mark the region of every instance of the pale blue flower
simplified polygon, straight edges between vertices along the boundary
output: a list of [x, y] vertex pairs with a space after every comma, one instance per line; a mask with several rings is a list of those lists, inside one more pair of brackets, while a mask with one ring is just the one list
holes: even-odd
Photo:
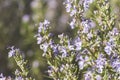
[[97, 75], [95, 76], [96, 80], [102, 80], [102, 77], [99, 75]]
[[63, 72], [65, 67], [65, 65], [63, 63], [60, 67], [60, 72]]
[[70, 50], [74, 50], [74, 45], [70, 44], [70, 41], [68, 41], [68, 49]]
[[44, 43], [40, 45], [40, 49], [43, 50], [44, 53], [43, 54], [44, 57], [48, 49], [49, 45], [46, 41], [45, 43]]
[[93, 1], [94, 0], [84, 0], [83, 6], [85, 11], [87, 11], [88, 10], [90, 5]]
[[44, 23], [44, 26], [48, 27], [50, 23], [48, 20], [44, 20], [43, 25]]
[[92, 78], [93, 76], [91, 71], [87, 71], [85, 75], [84, 76], [84, 80], [92, 80]]
[[115, 69], [117, 73], [118, 72], [120, 75], [120, 62], [119, 62], [116, 67]]
[[25, 80], [20, 76], [19, 76], [14, 79], [16, 80]]
[[115, 45], [115, 39], [112, 37], [110, 37], [110, 38], [106, 45], [109, 46], [114, 47]]
[[67, 51], [65, 47], [63, 46], [62, 45], [59, 49], [59, 50], [62, 54], [62, 56], [63, 58], [67, 56]]
[[118, 35], [119, 33], [118, 29], [117, 28], [113, 28], [112, 33], [112, 35]]
[[10, 47], [11, 50], [8, 52], [8, 56], [9, 58], [13, 56], [14, 56], [16, 51], [15, 52], [14, 46]]
[[72, 7], [71, 1], [69, 0], [67, 0], [64, 4], [66, 5], [65, 9], [66, 7], [66, 12], [70, 12]]
[[104, 66], [108, 63], [107, 62], [106, 57], [105, 59], [103, 54], [99, 54], [99, 55], [96, 61], [95, 60], [96, 64], [97, 65], [95, 65], [97, 69], [98, 73], [102, 73], [103, 71]]
[[83, 69], [84, 67], [84, 62], [86, 61], [82, 60], [84, 61], [80, 61], [78, 62], [79, 68], [79, 69]]
[[114, 72], [120, 73], [120, 59], [118, 55], [116, 57], [112, 57], [110, 61], [111, 67], [116, 71]]
[[76, 58], [76, 61], [78, 61], [79, 69], [83, 69], [86, 65], [90, 64], [89, 60], [88, 62], [89, 58], [88, 56], [85, 56], [83, 59], [83, 56], [79, 54], [78, 54]]
[[39, 25], [38, 29], [38, 33], [40, 33], [42, 31], [43, 27], [43, 23], [40, 22]]
[[77, 9], [74, 7], [76, 6], [74, 6], [70, 13], [70, 15], [71, 17], [75, 15], [77, 13]]
[[48, 20], [44, 20], [44, 22], [40, 22], [39, 25], [38, 29], [38, 33], [41, 33], [43, 29], [45, 31], [48, 27], [50, 23]]
[[38, 35], [37, 38], [37, 44], [41, 44], [43, 37], [42, 39], [41, 35]]
[[0, 78], [3, 77], [3, 73], [1, 73], [0, 76]]
[[82, 21], [83, 29], [82, 33], [83, 32], [84, 33], [88, 33], [90, 29], [90, 26], [89, 26], [87, 21]]
[[103, 71], [103, 67], [101, 65], [97, 70], [98, 73], [102, 73]]
[[111, 46], [106, 46], [104, 49], [105, 52], [109, 55], [111, 55], [112, 50]]
[[3, 73], [1, 73], [0, 76], [0, 80], [6, 80], [6, 77], [3, 76]]
[[88, 33], [87, 35], [88, 39], [90, 39], [94, 36], [93, 35], [92, 33]]
[[88, 19], [86, 19], [82, 18], [83, 31], [81, 32], [85, 33], [89, 33], [90, 29], [94, 28], [96, 26], [94, 22]]
[[111, 36], [108, 42], [107, 42], [105, 47], [104, 50], [108, 55], [112, 55], [110, 54], [114, 52], [113, 48], [114, 49], [115, 46], [116, 48], [115, 39], [112, 37]]
[[82, 44], [82, 42], [80, 38], [78, 37], [77, 37], [74, 42], [75, 48], [77, 51], [81, 50]]
[[73, 28], [74, 30], [75, 26], [76, 19], [72, 18], [74, 19], [70, 22], [70, 26], [72, 30]]
[[15, 71], [15, 75], [20, 75], [20, 72], [17, 68]]
[[52, 48], [54, 55], [58, 55], [59, 54], [58, 45], [54, 45]]

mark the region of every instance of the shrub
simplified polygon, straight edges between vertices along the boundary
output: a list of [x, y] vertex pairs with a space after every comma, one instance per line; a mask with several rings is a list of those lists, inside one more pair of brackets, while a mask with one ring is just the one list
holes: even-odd
[[[115, 4], [116, 1], [110, 0], [67, 0], [63, 3], [65, 7], [67, 12], [68, 12], [72, 19], [70, 23], [69, 23], [71, 30], [71, 35], [68, 35], [64, 33], [57, 35], [51, 32], [51, 27], [49, 26], [50, 22], [48, 20], [44, 20], [44, 21], [39, 23], [38, 32], [38, 34], [34, 36], [37, 38], [37, 44], [41, 45], [40, 46], [40, 49], [43, 50], [43, 57], [45, 57], [47, 61], [48, 67], [48, 69], [49, 77], [55, 80], [112, 80], [119, 80], [120, 78], [120, 54], [119, 56], [120, 50], [120, 36], [119, 31], [120, 27], [118, 19], [118, 13], [116, 10], [116, 6], [111, 3], [115, 2], [113, 3]], [[19, 51], [20, 50], [11, 48], [12, 49], [9, 53], [9, 57], [13, 56], [13, 57], [20, 69], [16, 75], [16, 78], [21, 77], [26, 80], [30, 80], [33, 78], [28, 78], [27, 75], [29, 71], [25, 68], [26, 63], [27, 62], [23, 60], [21, 54], [20, 56]]]

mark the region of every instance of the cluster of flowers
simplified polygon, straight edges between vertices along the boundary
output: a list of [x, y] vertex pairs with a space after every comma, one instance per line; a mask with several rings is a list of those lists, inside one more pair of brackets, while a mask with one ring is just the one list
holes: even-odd
[[29, 72], [27, 68], [26, 69], [27, 61], [24, 60], [23, 56], [20, 51], [20, 50], [16, 48], [13, 46], [11, 47], [7, 48], [11, 50], [8, 52], [8, 56], [9, 58], [13, 58], [15, 60], [16, 64], [19, 68], [20, 69], [16, 69], [15, 74], [15, 78], [11, 78], [10, 75], [8, 78], [3, 76], [3, 75], [1, 72], [0, 79], [1, 80], [14, 80], [12, 79], [17, 80], [35, 80], [30, 77], [28, 77], [28, 74]]
[[[71, 35], [74, 35], [74, 37], [70, 37], [70, 36], [64, 33], [57, 35], [56, 34], [49, 32], [51, 31], [49, 26], [50, 22], [46, 20], [44, 22], [40, 22], [38, 29], [38, 34], [36, 35], [37, 39], [37, 43], [40, 45], [40, 49], [43, 50], [43, 56], [46, 57], [47, 61], [49, 65], [49, 71], [48, 69], [49, 76], [53, 78], [55, 80], [78, 80], [82, 79], [87, 80], [109, 80], [111, 79], [116, 80], [120, 79], [120, 55], [119, 57], [120, 49], [120, 44], [119, 37], [120, 39], [119, 28], [120, 26], [115, 25], [116, 23], [116, 16], [114, 12], [112, 12], [112, 9], [111, 4], [109, 0], [66, 0], [64, 3], [66, 10], [70, 15], [72, 17], [72, 21], [70, 22], [70, 26], [73, 32]], [[95, 9], [92, 7], [93, 8], [89, 7], [94, 5]]]
[[0, 75], [0, 80], [12, 80], [11, 77], [7, 77], [9, 78], [3, 76], [2, 72]]
[[[72, 38], [71, 36], [64, 33], [58, 35], [51, 32], [51, 27], [49, 27], [50, 22], [47, 20], [42, 21], [44, 22], [40, 22], [38, 29], [38, 34], [34, 36], [37, 38], [37, 44], [41, 45], [40, 46], [40, 49], [43, 50], [43, 57], [45, 57], [49, 66], [48, 68], [48, 72], [50, 77], [55, 80], [107, 80], [118, 80], [120, 79], [120, 54], [119, 56], [120, 50], [120, 32], [119, 27], [120, 27], [119, 23], [116, 23], [117, 17], [117, 16], [112, 10], [110, 0], [66, 0], [64, 3], [66, 10], [70, 15], [72, 19], [72, 20], [69, 24], [71, 28], [71, 32]], [[23, 59], [21, 55], [19, 55], [19, 49], [15, 49], [14, 47], [9, 48], [11, 49], [9, 53], [8, 52], [8, 57], [13, 57], [20, 68], [22, 72], [18, 70], [15, 71], [16, 76], [16, 80], [23, 80], [27, 79], [28, 70], [25, 67], [26, 63]], [[0, 78], [1, 79], [5, 80], [6, 76], [5, 78], [1, 73]], [[28, 80], [33, 80], [30, 78], [28, 78]]]

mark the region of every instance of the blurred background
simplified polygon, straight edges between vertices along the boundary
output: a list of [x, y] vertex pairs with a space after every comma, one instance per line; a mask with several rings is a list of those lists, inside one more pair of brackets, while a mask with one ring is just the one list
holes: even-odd
[[8, 59], [8, 51], [10, 51], [6, 48], [13, 46], [13, 44], [16, 48], [20, 48], [20, 49], [24, 54], [26, 60], [30, 60], [28, 62], [28, 68], [30, 72], [30, 77], [31, 75], [37, 80], [50, 80], [47, 76], [47, 67], [46, 60], [40, 55], [42, 55], [42, 51], [40, 51], [39, 46], [37, 43], [36, 39], [34, 36], [37, 32], [37, 28], [40, 21], [44, 21], [44, 19], [46, 19], [50, 21], [53, 28], [53, 33], [55, 33], [59, 34], [62, 32], [66, 32], [67, 28], [66, 26], [69, 19], [66, 12], [65, 11], [65, 7], [64, 9], [63, 2], [65, 0], [0, 0], [0, 73], [3, 73], [5, 77], [6, 76], [10, 76], [14, 77], [14, 71], [15, 71], [17, 67], [13, 59]]

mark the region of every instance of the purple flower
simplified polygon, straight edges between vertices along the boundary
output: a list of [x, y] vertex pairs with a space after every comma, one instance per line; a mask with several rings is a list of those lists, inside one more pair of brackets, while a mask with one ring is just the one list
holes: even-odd
[[3, 77], [3, 73], [1, 73], [0, 76], [1, 79]]
[[41, 44], [43, 38], [42, 38], [40, 34], [37, 36], [37, 44]]
[[20, 75], [20, 72], [17, 68], [15, 71], [15, 75]]
[[44, 20], [43, 24], [44, 24], [45, 27], [48, 27], [50, 23], [48, 20]]
[[49, 33], [48, 36], [50, 37], [52, 37], [56, 34], [52, 33]]
[[50, 77], [51, 75], [52, 77], [52, 73], [54, 72], [54, 66], [48, 66], [48, 71], [47, 71]]
[[78, 60], [79, 69], [83, 69], [86, 65], [90, 63], [88, 60], [89, 60], [89, 57], [87, 56], [84, 57], [84, 59], [82, 55], [77, 55], [76, 60], [77, 62]]
[[111, 58], [110, 62], [111, 66], [115, 71], [116, 72], [120, 73], [120, 59], [118, 55], [116, 56], [118, 57], [115, 57]]
[[40, 22], [39, 25], [38, 29], [38, 33], [40, 33], [42, 31], [43, 27], [43, 23]]
[[92, 21], [88, 19], [84, 19], [84, 17], [82, 21], [83, 29], [83, 33], [89, 33], [90, 29], [95, 27], [95, 23]]
[[70, 13], [70, 16], [73, 16], [77, 13], [77, 9], [75, 7], [74, 5], [74, 7]]
[[76, 6], [72, 3], [75, 1], [67, 0], [66, 1], [65, 3], [64, 1], [65, 9], [66, 7], [66, 12], [70, 13], [70, 15], [71, 17], [75, 15], [77, 12]]
[[92, 33], [88, 33], [87, 35], [88, 39], [90, 39], [94, 36], [93, 35]]
[[48, 49], [49, 45], [46, 41], [45, 43], [44, 43], [40, 45], [40, 49], [43, 50], [44, 53], [43, 54], [44, 57]]
[[96, 61], [95, 60], [96, 64], [97, 65], [95, 65], [98, 70], [97, 69], [98, 73], [102, 73], [104, 67], [107, 63], [106, 58], [105, 59], [103, 54], [99, 54], [99, 55]]
[[68, 41], [68, 49], [70, 50], [74, 50], [74, 45], [72, 45], [71, 46], [70, 41]]
[[62, 54], [62, 56], [63, 58], [67, 56], [67, 51], [65, 47], [64, 46], [60, 46], [59, 49], [59, 50]]
[[115, 43], [115, 39], [112, 37], [111, 36], [108, 42], [107, 42], [105, 47], [104, 50], [108, 55], [112, 55], [110, 54], [114, 52], [113, 50], [116, 45]]
[[15, 51], [14, 46], [10, 47], [11, 50], [8, 52], [8, 56], [9, 58], [15, 55], [16, 49]]
[[20, 76], [19, 76], [14, 79], [16, 80], [25, 80]]
[[98, 67], [97, 71], [98, 73], [102, 73], [103, 71], [103, 67], [101, 66], [99, 67]]
[[65, 67], [65, 65], [62, 64], [60, 67], [60, 71], [61, 73], [64, 69]]
[[111, 46], [106, 46], [104, 49], [104, 50], [109, 56], [111, 54], [112, 50]]
[[92, 76], [93, 78], [92, 73], [91, 71], [87, 71], [87, 72], [84, 76], [85, 80], [92, 80]]
[[75, 27], [75, 25], [76, 19], [73, 19], [70, 23], [71, 30], [72, 29], [76, 28]]
[[45, 31], [48, 27], [50, 23], [48, 20], [44, 20], [44, 22], [40, 22], [39, 25], [38, 29], [38, 33], [41, 33], [43, 29]]
[[120, 73], [120, 61], [115, 68], [116, 72]]
[[112, 37], [110, 37], [110, 38], [106, 45], [109, 46], [113, 47], [114, 45], [115, 47], [115, 39]]
[[92, 0], [84, 0], [83, 6], [85, 11], [89, 9], [89, 5], [94, 1]]
[[76, 48], [77, 51], [81, 50], [82, 44], [82, 42], [79, 37], [77, 37], [74, 42], [74, 44]]
[[117, 28], [113, 28], [112, 33], [112, 35], [118, 35], [119, 33], [118, 29]]
[[6, 80], [6, 77], [3, 76], [3, 73], [1, 73], [0, 76], [0, 80]]
[[58, 55], [59, 54], [58, 45], [54, 45], [52, 48], [54, 55]]
[[84, 62], [86, 61], [82, 60], [84, 61], [80, 61], [78, 62], [79, 68], [79, 69], [83, 69], [84, 67]]
[[88, 33], [90, 28], [89, 24], [88, 26], [88, 22], [89, 21], [86, 20], [82, 21], [83, 29], [83, 33]]
[[96, 80], [102, 80], [102, 77], [100, 75], [96, 75], [95, 79], [96, 77]]
[[72, 7], [71, 1], [69, 0], [67, 0], [64, 4], [66, 5], [65, 9], [66, 7], [66, 12], [70, 12]]

